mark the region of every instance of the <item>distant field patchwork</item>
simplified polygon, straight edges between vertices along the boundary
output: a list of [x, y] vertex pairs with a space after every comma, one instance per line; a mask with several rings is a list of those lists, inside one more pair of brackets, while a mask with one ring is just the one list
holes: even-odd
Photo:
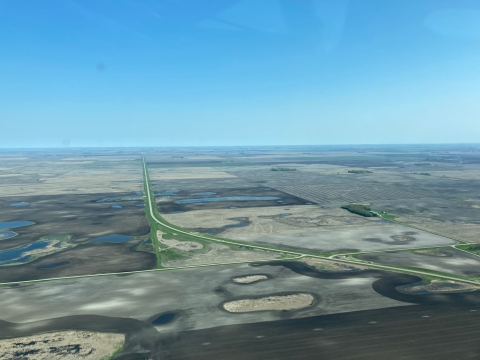
[[276, 189], [290, 194], [319, 204], [345, 202], [352, 202], [378, 200], [414, 199], [432, 196], [432, 193], [423, 190], [407, 189], [402, 189], [398, 187], [388, 186], [364, 186], [332, 185], [301, 185], [297, 186], [277, 186]]

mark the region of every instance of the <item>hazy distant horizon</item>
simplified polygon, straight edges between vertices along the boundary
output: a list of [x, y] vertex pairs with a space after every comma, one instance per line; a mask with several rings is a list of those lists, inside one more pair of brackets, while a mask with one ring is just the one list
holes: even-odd
[[283, 148], [334, 148], [336, 147], [341, 148], [356, 147], [360, 148], [377, 147], [417, 147], [421, 146], [430, 147], [449, 147], [456, 146], [461, 147], [476, 146], [480, 147], [480, 142], [478, 143], [402, 143], [380, 144], [289, 144], [267, 145], [220, 145], [216, 146], [212, 145], [189, 145], [167, 146], [92, 146], [77, 146], [37, 147], [0, 147], [0, 151], [5, 150], [71, 150], [94, 149], [139, 149], [176, 149], [176, 150], [184, 148], [189, 149], [200, 149], [245, 148], [259, 149], [262, 148], [272, 149]]

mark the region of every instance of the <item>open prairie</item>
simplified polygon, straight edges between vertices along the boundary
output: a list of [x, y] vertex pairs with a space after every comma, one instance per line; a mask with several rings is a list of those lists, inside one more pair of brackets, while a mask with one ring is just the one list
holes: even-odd
[[[23, 359], [32, 360], [39, 356], [91, 356], [96, 352], [120, 359], [311, 358], [320, 354], [327, 359], [354, 359], [371, 337], [389, 338], [375, 345], [375, 359], [467, 358], [479, 354], [476, 314], [480, 312], [480, 237], [480, 147], [346, 147], [219, 148], [135, 149], [67, 149], [60, 151], [0, 151], [0, 355], [21, 354]], [[452, 340], [451, 332], [460, 333], [461, 341]]]

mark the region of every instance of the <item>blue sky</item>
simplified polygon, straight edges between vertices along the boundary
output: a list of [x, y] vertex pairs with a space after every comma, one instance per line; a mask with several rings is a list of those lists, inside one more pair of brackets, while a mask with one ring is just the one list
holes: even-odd
[[0, 0], [0, 147], [125, 146], [367, 144], [405, 143], [472, 143], [480, 140], [480, 2], [468, 0], [166, 0]]

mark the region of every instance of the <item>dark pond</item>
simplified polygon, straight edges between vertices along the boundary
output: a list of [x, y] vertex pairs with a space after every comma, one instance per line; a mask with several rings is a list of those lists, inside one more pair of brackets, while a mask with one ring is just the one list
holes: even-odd
[[11, 238], [17, 235], [15, 232], [11, 231], [7, 231], [3, 232], [0, 232], [0, 240], [3, 240]]
[[0, 223], [0, 230], [6, 229], [10, 229], [18, 227], [26, 226], [34, 224], [33, 222], [27, 221], [14, 221], [12, 222], [4, 222]]
[[64, 265], [66, 265], [70, 262], [67, 261], [63, 261], [65, 262], [53, 263], [49, 264], [41, 266], [41, 267], [38, 268], [42, 269], [49, 269]]
[[143, 202], [142, 204], [136, 204], [137, 207], [144, 207], [144, 206]]
[[175, 313], [167, 313], [160, 315], [160, 316], [153, 320], [151, 324], [154, 325], [163, 325], [173, 321], [176, 315]]
[[91, 242], [101, 242], [120, 243], [126, 242], [132, 239], [131, 238], [131, 237], [125, 235], [117, 234], [111, 234], [113, 235], [109, 235], [96, 238], [92, 239]]
[[225, 228], [236, 228], [245, 227], [249, 224], [245, 223], [240, 223], [236, 224], [230, 224], [225, 226]]
[[25, 206], [29, 205], [29, 202], [15, 202], [17, 203], [13, 203], [8, 206], [11, 206], [16, 207]]
[[40, 241], [31, 243], [18, 248], [11, 249], [0, 251], [0, 264], [4, 265], [12, 263], [24, 263], [28, 261], [30, 257], [30, 255], [23, 256], [24, 253], [33, 250], [45, 248], [50, 243], [47, 241]]
[[175, 201], [175, 203], [181, 204], [198, 203], [218, 202], [225, 201], [252, 201], [261, 200], [265, 201], [274, 200], [280, 199], [278, 197], [270, 196], [231, 196], [229, 197], [206, 198], [188, 199], [184, 199]]

